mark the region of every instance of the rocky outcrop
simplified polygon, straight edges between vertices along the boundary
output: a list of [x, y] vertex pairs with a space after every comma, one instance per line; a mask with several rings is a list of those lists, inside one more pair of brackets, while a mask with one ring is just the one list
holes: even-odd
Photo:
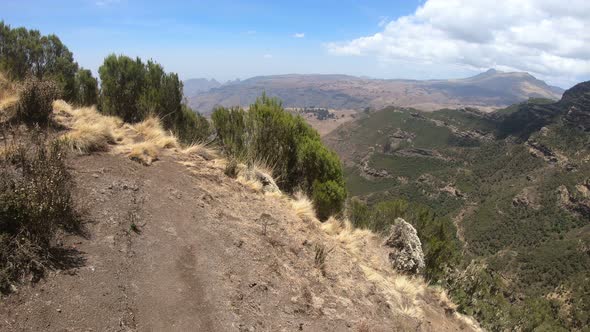
[[563, 166], [570, 166], [566, 168], [569, 170], [574, 170], [568, 162], [567, 158], [561, 154], [551, 149], [544, 144], [533, 141], [527, 141], [526, 144], [531, 154], [536, 157], [544, 160], [551, 164], [557, 164]]
[[446, 157], [442, 155], [442, 154], [435, 150], [426, 149], [418, 148], [407, 148], [409, 149], [404, 149], [396, 151], [396, 155], [404, 157], [416, 157], [431, 158], [443, 160], [448, 160], [450, 159]]
[[576, 186], [578, 193], [574, 194], [570, 193], [566, 186], [562, 185], [557, 188], [557, 193], [559, 197], [559, 205], [563, 208], [586, 219], [586, 220], [590, 220], [590, 198], [588, 198], [587, 193], [590, 189], [590, 181], [586, 180], [585, 182], [581, 184]]
[[567, 111], [564, 116], [565, 121], [578, 128], [584, 131], [590, 131], [590, 81], [580, 83], [565, 92], [560, 103], [565, 105], [567, 107]]
[[513, 198], [512, 203], [513, 207], [520, 207], [531, 208], [537, 210], [541, 208], [540, 204], [538, 203], [538, 199], [536, 193], [532, 187], [525, 188], [518, 194]]
[[446, 186], [440, 189], [441, 192], [445, 192], [451, 195], [452, 196], [459, 198], [464, 198], [465, 196], [465, 194], [458, 189], [452, 184], [447, 184]]
[[423, 253], [421, 243], [413, 226], [401, 218], [397, 218], [394, 222], [390, 229], [390, 234], [384, 244], [386, 246], [393, 249], [389, 254], [389, 259], [394, 269], [402, 273], [415, 274], [419, 273], [425, 266]]

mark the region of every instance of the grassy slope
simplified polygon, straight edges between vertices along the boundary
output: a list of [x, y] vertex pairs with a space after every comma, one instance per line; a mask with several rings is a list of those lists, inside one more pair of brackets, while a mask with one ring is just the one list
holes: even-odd
[[[590, 166], [583, 160], [589, 139], [587, 134], [573, 131], [560, 122], [548, 126], [548, 133], [533, 132], [529, 139], [541, 143], [566, 156], [570, 163], [577, 165], [577, 171], [572, 172], [531, 155], [526, 146], [511, 139], [466, 141], [458, 138], [448, 127], [452, 125], [460, 131], [475, 130], [490, 132], [494, 130], [495, 124], [493, 118], [459, 110], [445, 110], [433, 113], [421, 113], [422, 118], [411, 116], [412, 110], [395, 110], [390, 108], [369, 115], [361, 120], [353, 133], [334, 133], [353, 141], [346, 143], [366, 151], [356, 151], [355, 156], [364, 156], [372, 145], [375, 152], [371, 154], [369, 164], [377, 170], [385, 169], [392, 175], [391, 179], [366, 179], [355, 166], [347, 168], [348, 187], [353, 195], [368, 196], [372, 202], [394, 197], [403, 197], [411, 201], [426, 204], [440, 215], [454, 217], [466, 206], [476, 204], [474, 211], [465, 215], [461, 223], [466, 244], [466, 265], [472, 257], [487, 265], [489, 275], [500, 276], [504, 302], [496, 304], [496, 311], [511, 311], [509, 302], [524, 303], [526, 299], [551, 298], [553, 320], [539, 323], [533, 326], [559, 326], [575, 327], [588, 319], [582, 313], [590, 298], [578, 285], [581, 280], [587, 282], [587, 276], [590, 271], [590, 258], [586, 250], [579, 248], [588, 247], [590, 226], [584, 218], [562, 207], [559, 202], [558, 187], [564, 184], [570, 193], [576, 193], [576, 184], [582, 183], [590, 173]], [[410, 143], [404, 142], [398, 149], [409, 147], [435, 150], [450, 160], [381, 153], [382, 147], [397, 128], [417, 135]], [[471, 304], [491, 329], [516, 326], [531, 326], [515, 317], [501, 318], [486, 316], [484, 305]], [[513, 199], [527, 187], [532, 201], [530, 206], [513, 205]], [[455, 197], [439, 190], [450, 183], [465, 194], [465, 198]], [[522, 104], [518, 107], [538, 107], [537, 101], [532, 101], [535, 105]], [[508, 110], [500, 113], [511, 114], [516, 110]], [[426, 174], [428, 181], [420, 181]], [[438, 125], [431, 120], [439, 120]]]

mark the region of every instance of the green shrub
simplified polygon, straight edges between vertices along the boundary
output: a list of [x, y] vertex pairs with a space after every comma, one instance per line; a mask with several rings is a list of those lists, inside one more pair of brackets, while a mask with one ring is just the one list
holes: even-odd
[[292, 193], [300, 189], [312, 198], [319, 218], [325, 219], [341, 210], [346, 196], [342, 166], [337, 155], [329, 150], [321, 143], [319, 134], [300, 117], [292, 115], [284, 110], [280, 101], [274, 98], [270, 98], [263, 94], [246, 112], [240, 108], [217, 108], [211, 116], [216, 131], [217, 141], [227, 155], [248, 164], [261, 162], [270, 166], [281, 190]]
[[86, 69], [81, 69], [77, 71], [75, 78], [75, 104], [85, 106], [96, 105], [98, 102], [98, 83], [96, 79], [92, 75], [91, 71]]
[[43, 124], [47, 123], [51, 114], [53, 101], [59, 97], [57, 85], [52, 81], [44, 80], [40, 80], [31, 76], [22, 83], [19, 93], [19, 101], [16, 108], [16, 116], [17, 120], [28, 124]]
[[234, 178], [236, 178], [238, 175], [238, 162], [234, 159], [230, 159], [227, 163], [225, 168], [224, 170], [224, 174], [229, 177]]
[[330, 180], [323, 182], [316, 180], [313, 185], [312, 198], [317, 216], [321, 220], [325, 220], [341, 211], [346, 197], [346, 192], [343, 186], [335, 181]]
[[[108, 56], [99, 70], [101, 82], [100, 111], [106, 114], [117, 116], [130, 123], [139, 122], [152, 115], [160, 118], [165, 129], [173, 131], [182, 143], [189, 144], [205, 140], [210, 135], [210, 127], [208, 121], [201, 115], [196, 113], [183, 103], [182, 83], [176, 73], [166, 73], [162, 66], [150, 60], [144, 64], [140, 58], [132, 59], [124, 55], [117, 56], [113, 54]], [[88, 85], [91, 86], [91, 80], [86, 79]]]
[[180, 141], [185, 144], [190, 144], [204, 142], [209, 137], [211, 130], [209, 122], [205, 117], [189, 108], [189, 107], [183, 104], [181, 112], [177, 114], [173, 122], [172, 130]]
[[246, 142], [246, 112], [242, 109], [237, 107], [231, 108], [226, 108], [220, 107], [215, 109], [211, 116], [212, 121], [215, 129], [218, 142], [226, 154], [235, 158], [244, 159], [247, 153]]
[[74, 61], [72, 52], [54, 35], [43, 36], [38, 30], [29, 30], [22, 27], [14, 29], [0, 20], [0, 69], [8, 74], [10, 79], [19, 81], [31, 76], [44, 80], [51, 80], [55, 81], [62, 97], [69, 101], [75, 101], [76, 97], [75, 78], [79, 65]]
[[139, 108], [139, 99], [144, 90], [145, 74], [145, 66], [138, 57], [134, 61], [130, 57], [110, 55], [104, 61], [103, 65], [99, 68], [99, 72], [101, 83], [101, 92], [100, 109], [104, 114], [119, 116], [126, 122], [138, 122], [144, 119], [147, 114]]
[[48, 263], [51, 244], [59, 228], [73, 230], [79, 227], [79, 221], [74, 210], [71, 191], [72, 182], [65, 163], [65, 150], [60, 143], [55, 141], [46, 146], [46, 142], [37, 136], [30, 139], [19, 139], [19, 143], [12, 143], [0, 160], [0, 290], [5, 291], [11, 283], [30, 273], [40, 275]]

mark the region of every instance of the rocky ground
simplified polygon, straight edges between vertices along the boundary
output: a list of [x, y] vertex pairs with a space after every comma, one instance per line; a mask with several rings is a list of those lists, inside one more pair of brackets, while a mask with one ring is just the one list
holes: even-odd
[[[284, 196], [262, 194], [224, 175], [222, 161], [167, 151], [151, 167], [144, 166], [121, 155], [102, 153], [71, 157], [70, 165], [76, 184], [76, 199], [86, 221], [86, 235], [64, 235], [58, 245], [61, 265], [38, 282], [18, 286], [15, 292], [3, 297], [0, 306], [0, 331], [163, 331], [451, 331], [476, 329], [468, 320], [453, 312], [452, 306], [439, 292], [426, 287], [421, 281], [400, 276], [384, 268], [388, 253], [380, 249], [380, 238], [327, 228], [316, 221], [299, 217]], [[325, 262], [318, 262], [317, 256], [319, 247], [326, 249]]]

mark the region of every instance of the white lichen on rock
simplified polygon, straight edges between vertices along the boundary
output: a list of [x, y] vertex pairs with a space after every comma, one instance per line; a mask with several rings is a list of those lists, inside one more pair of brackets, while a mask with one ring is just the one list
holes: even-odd
[[402, 273], [417, 274], [424, 268], [424, 256], [420, 240], [414, 227], [403, 219], [401, 218], [397, 218], [392, 225], [390, 229], [390, 234], [384, 244], [384, 245], [393, 249], [389, 254], [389, 259], [394, 269]]

